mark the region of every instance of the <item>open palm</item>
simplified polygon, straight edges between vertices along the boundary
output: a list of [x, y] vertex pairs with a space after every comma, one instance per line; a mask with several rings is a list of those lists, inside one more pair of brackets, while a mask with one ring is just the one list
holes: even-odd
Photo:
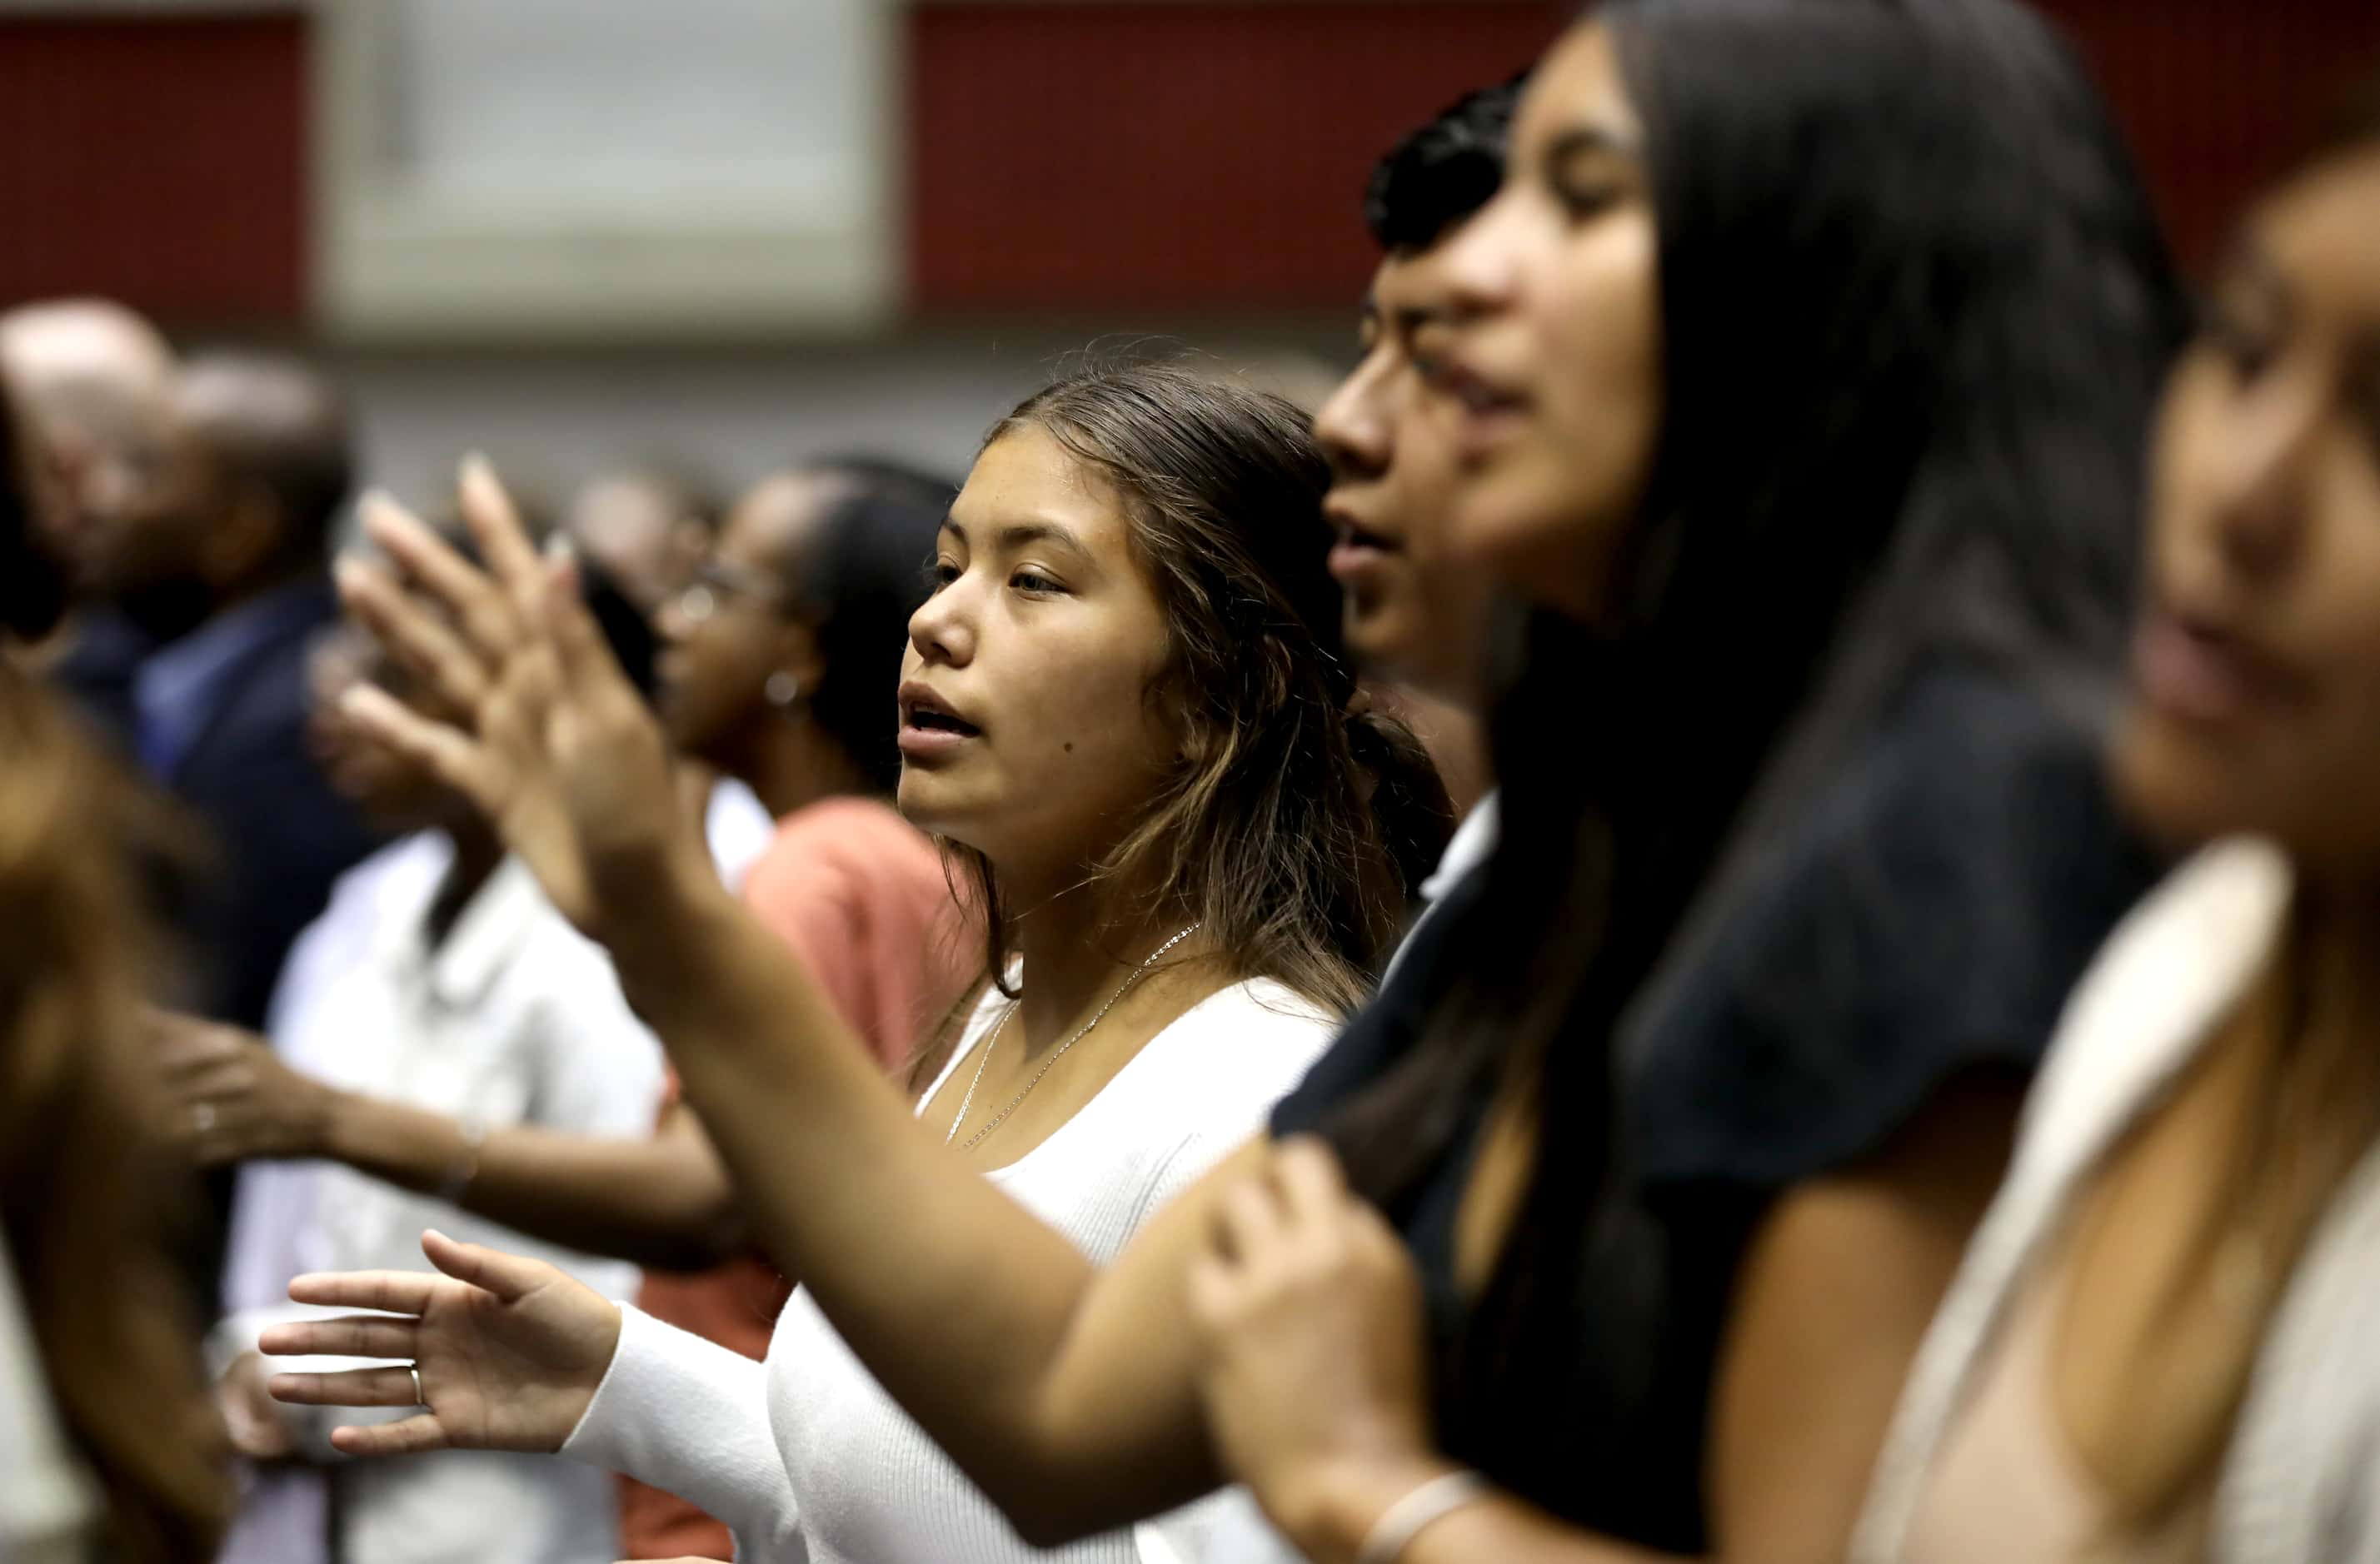
[[424, 1406], [421, 1413], [394, 1423], [336, 1428], [331, 1441], [344, 1454], [374, 1456], [465, 1448], [548, 1453], [557, 1450], [585, 1413], [616, 1349], [621, 1324], [618, 1307], [550, 1265], [431, 1234], [424, 1236], [423, 1251], [443, 1274], [371, 1270], [301, 1277], [289, 1289], [293, 1301], [388, 1312], [279, 1325], [265, 1330], [259, 1346], [272, 1356], [323, 1354], [393, 1360], [393, 1366], [274, 1376], [268, 1386], [274, 1399], [295, 1404], [365, 1407]]
[[339, 579], [347, 605], [420, 685], [423, 694], [408, 705], [368, 685], [346, 697], [348, 714], [381, 739], [424, 763], [472, 801], [536, 874], [557, 907], [582, 928], [596, 934], [607, 910], [636, 903], [652, 877], [700, 844], [688, 843], [662, 733], [580, 601], [570, 563], [542, 559], [531, 549], [510, 501], [485, 463], [474, 458], [463, 466], [461, 510], [487, 565], [475, 565], [394, 501], [375, 494], [363, 506], [365, 530], [386, 553], [390, 565], [343, 561]]

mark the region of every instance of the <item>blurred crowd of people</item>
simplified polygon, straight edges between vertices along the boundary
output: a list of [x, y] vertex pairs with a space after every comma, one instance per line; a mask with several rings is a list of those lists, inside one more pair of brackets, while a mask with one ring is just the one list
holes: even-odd
[[1089, 362], [1001, 411], [963, 479], [860, 452], [793, 460], [724, 503], [669, 464], [622, 467], [544, 514], [478, 455], [417, 505], [359, 483], [351, 410], [320, 366], [269, 353], [178, 355], [132, 310], [90, 299], [0, 313], [0, 1558], [305, 1564], [707, 1558], [860, 1564], [1723, 1560], [1737, 1564], [2380, 1564], [2380, 86], [2309, 132], [2193, 299], [2089, 73], [2018, 0], [1608, 0], [1515, 81], [1483, 86], [1382, 152], [1360, 212], [1379, 247], [1349, 376], [1309, 411], [1200, 359]]

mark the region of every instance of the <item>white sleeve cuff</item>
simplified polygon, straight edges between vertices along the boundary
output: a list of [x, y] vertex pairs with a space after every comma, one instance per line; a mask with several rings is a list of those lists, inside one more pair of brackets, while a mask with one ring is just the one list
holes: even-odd
[[623, 1303], [620, 1338], [612, 1362], [587, 1411], [558, 1452], [576, 1461], [622, 1473], [687, 1499], [726, 1524], [736, 1538], [736, 1558], [744, 1564], [766, 1564], [802, 1558], [795, 1498], [770, 1428], [764, 1365]]

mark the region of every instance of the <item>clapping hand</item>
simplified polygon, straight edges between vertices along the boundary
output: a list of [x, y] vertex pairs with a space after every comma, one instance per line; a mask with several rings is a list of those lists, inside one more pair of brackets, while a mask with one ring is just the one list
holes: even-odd
[[347, 716], [425, 765], [478, 806], [538, 877], [558, 909], [599, 940], [613, 911], [638, 906], [657, 884], [680, 872], [710, 873], [700, 841], [678, 809], [671, 759], [660, 729], [579, 599], [570, 560], [541, 558], [530, 545], [509, 499], [485, 461], [473, 456], [461, 468], [460, 509], [487, 564], [476, 566], [389, 498], [374, 494], [363, 504], [364, 527], [389, 563], [343, 560], [338, 577], [346, 604], [443, 709], [464, 714], [462, 721], [443, 722], [364, 685], [342, 697]]
[[1189, 1275], [1191, 1310], [1203, 1353], [1201, 1388], [1212, 1434], [1225, 1465], [1293, 1536], [1314, 1494], [1357, 1468], [1425, 1473], [1431, 1464], [1422, 1297], [1417, 1274], [1403, 1243], [1375, 1211], [1348, 1190], [1335, 1156], [1318, 1141], [1296, 1138], [1274, 1149], [1264, 1168], [1223, 1197], [1207, 1249]]

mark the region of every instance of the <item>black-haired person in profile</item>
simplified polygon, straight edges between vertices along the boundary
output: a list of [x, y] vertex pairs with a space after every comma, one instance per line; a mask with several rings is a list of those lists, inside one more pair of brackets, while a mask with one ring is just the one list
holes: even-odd
[[[670, 740], [686, 757], [755, 792], [778, 825], [739, 885], [739, 896], [819, 980], [854, 1032], [889, 1073], [904, 1069], [972, 976], [967, 958], [979, 941], [953, 899], [940, 848], [893, 806], [901, 768], [894, 724], [886, 720], [884, 685], [928, 582], [923, 569], [957, 485], [865, 458], [839, 458], [768, 475], [737, 500], [685, 591], [661, 612], [660, 704]], [[648, 1315], [760, 1360], [789, 1283], [756, 1249], [730, 1243], [722, 1264], [687, 1275], [686, 1266], [650, 1267], [637, 1303]], [[683, 1497], [623, 1477], [622, 1543], [629, 1558], [727, 1557], [734, 1546], [728, 1528]], [[725, 1168], [674, 1086], [655, 1139], [671, 1141], [717, 1182], [720, 1231], [749, 1241]]]
[[[1493, 578], [1447, 557], [1442, 528], [1458, 483], [1455, 445], [1421, 403], [1421, 379], [1406, 348], [1417, 283], [1426, 278], [1428, 254], [1495, 192], [1519, 84], [1515, 81], [1474, 91], [1402, 139], [1375, 167], [1365, 194], [1366, 224], [1382, 251], [1358, 321], [1361, 361], [1322, 403], [1314, 430], [1333, 468], [1324, 515], [1334, 528], [1329, 567], [1342, 588], [1344, 642], [1369, 679], [1412, 694], [1450, 719], [1438, 725], [1436, 757], [1442, 773], [1488, 778], [1485, 739]], [[1491, 783], [1470, 805], [1435, 867], [1408, 867], [1423, 906], [1410, 937], [1453, 889], [1482, 868], [1498, 838], [1499, 801]]]

